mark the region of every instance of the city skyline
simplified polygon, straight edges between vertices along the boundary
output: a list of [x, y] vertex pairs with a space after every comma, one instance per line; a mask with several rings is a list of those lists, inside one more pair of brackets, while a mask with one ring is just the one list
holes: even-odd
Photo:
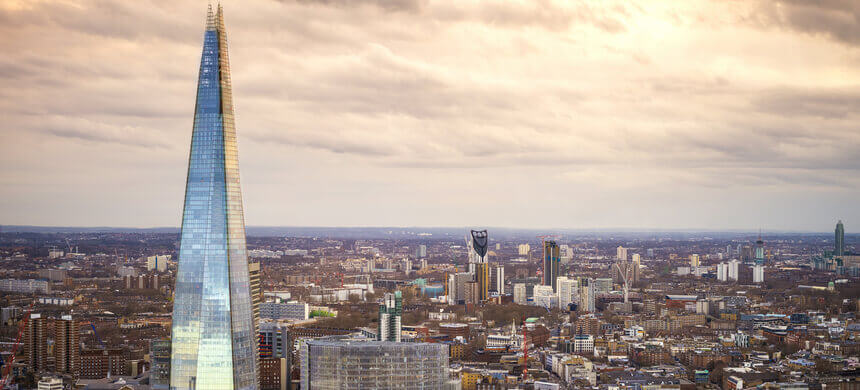
[[[244, 136], [241, 142], [248, 224], [257, 226], [503, 226], [520, 228], [757, 230], [829, 232], [838, 218], [851, 227], [860, 216], [856, 195], [860, 180], [860, 136], [857, 131], [860, 33], [850, 17], [860, 15], [860, 6], [849, 3], [698, 2], [650, 2], [647, 7], [618, 2], [451, 4], [428, 1], [371, 2], [359, 5], [334, 1], [253, 1], [242, 7], [225, 2], [232, 16], [234, 74], [245, 81], [236, 90]], [[178, 226], [185, 159], [188, 124], [200, 4], [151, 4], [144, 2], [65, 3], [12, 1], [0, 4], [0, 47], [8, 56], [0, 80], [7, 86], [0, 101], [4, 119], [0, 149], [0, 214], [4, 224], [139, 227]], [[470, 217], [476, 199], [481, 199], [483, 215]]]

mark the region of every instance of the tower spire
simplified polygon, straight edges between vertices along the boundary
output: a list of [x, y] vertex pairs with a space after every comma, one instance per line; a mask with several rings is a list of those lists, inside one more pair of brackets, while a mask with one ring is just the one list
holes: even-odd
[[211, 2], [208, 5], [207, 15], [206, 30], [208, 31], [217, 29], [216, 28], [216, 24], [215, 15], [214, 15]]

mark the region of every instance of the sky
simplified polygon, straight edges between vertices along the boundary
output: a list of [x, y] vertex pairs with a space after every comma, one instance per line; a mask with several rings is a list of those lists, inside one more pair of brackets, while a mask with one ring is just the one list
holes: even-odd
[[[711, 229], [831, 231], [837, 219], [843, 219], [848, 233], [860, 226], [860, 2], [853, 0], [629, 1], [223, 0], [233, 84], [246, 224], [258, 226], [448, 226], [597, 229]], [[197, 79], [207, 3], [203, 1], [39, 0], [0, 0], [0, 224], [75, 226], [159, 227], [180, 225]]]

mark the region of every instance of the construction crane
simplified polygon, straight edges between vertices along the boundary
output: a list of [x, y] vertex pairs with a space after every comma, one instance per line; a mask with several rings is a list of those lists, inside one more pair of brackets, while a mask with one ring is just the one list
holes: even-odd
[[12, 349], [9, 360], [4, 369], [3, 375], [0, 379], [0, 389], [4, 388], [9, 384], [11, 384], [11, 374], [17, 351], [21, 344], [21, 340], [29, 319], [35, 301], [30, 303], [19, 326], [17, 337]]
[[631, 273], [632, 269], [629, 264], [625, 266], [624, 272], [616, 261], [613, 265], [618, 272], [623, 283], [623, 289], [624, 303], [628, 303], [629, 297], [629, 281], [632, 277]]
[[103, 341], [98, 334], [96, 329], [93, 323], [91, 322], [86, 322], [79, 324], [82, 326], [89, 326], [93, 332], [93, 333], [100, 345], [102, 349], [106, 348], [104, 343]]
[[527, 330], [525, 318], [522, 323], [523, 339], [523, 364], [522, 377], [522, 381], [525, 382], [527, 378], [528, 366], [528, 349]]

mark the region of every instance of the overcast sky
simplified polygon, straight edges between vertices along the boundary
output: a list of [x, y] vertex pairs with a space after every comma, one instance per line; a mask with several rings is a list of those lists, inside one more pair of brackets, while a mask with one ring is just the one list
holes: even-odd
[[[532, 228], [680, 228], [830, 231], [840, 217], [849, 232], [860, 228], [860, 2], [855, 0], [789, 1], [437, 1], [433, 0], [319, 1], [231, 0], [223, 2], [230, 50], [246, 220], [251, 225], [370, 226], [498, 226]], [[149, 227], [179, 226], [206, 9], [206, 1], [65, 1], [1, 0], [0, 17], [0, 224]]]

